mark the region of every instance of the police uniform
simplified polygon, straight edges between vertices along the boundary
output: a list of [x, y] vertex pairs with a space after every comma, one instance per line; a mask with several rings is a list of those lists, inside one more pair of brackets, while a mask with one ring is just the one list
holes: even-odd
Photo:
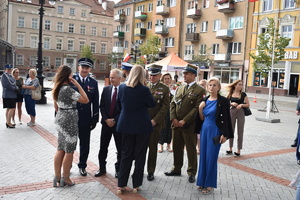
[[[79, 116], [78, 127], [79, 125], [79, 138], [80, 154], [78, 166], [80, 171], [81, 175], [86, 176], [86, 172], [85, 169], [87, 165], [86, 163], [88, 158], [90, 146], [90, 134], [92, 129], [94, 129], [99, 120], [99, 99], [98, 82], [93, 78], [89, 76], [85, 77], [84, 83], [82, 83], [82, 78], [78, 72], [72, 77], [77, 80], [79, 84], [80, 84], [87, 95], [89, 100], [88, 104], [77, 103], [77, 108]], [[88, 58], [82, 58], [78, 60], [78, 64], [82, 67], [93, 67], [93, 61]], [[73, 86], [76, 91], [78, 91], [77, 87]]]
[[[189, 88], [187, 90], [187, 85], [182, 85], [178, 88], [170, 105], [170, 120], [176, 119], [179, 121], [184, 119], [185, 123], [183, 127], [172, 127], [173, 137], [173, 153], [174, 163], [173, 169], [169, 172], [165, 172], [165, 175], [172, 176], [181, 175], [181, 169], [183, 165], [184, 147], [185, 145], [187, 151], [188, 161], [188, 165], [187, 172], [189, 176], [189, 182], [194, 182], [197, 169], [197, 155], [196, 148], [197, 136], [194, 132], [195, 122], [195, 118], [200, 102], [202, 101], [205, 94], [205, 90], [194, 81], [189, 84]], [[192, 73], [197, 74], [197, 66], [189, 65], [184, 68], [183, 73], [191, 72]]]
[[[129, 75], [131, 68], [132, 70], [133, 65], [129, 63], [125, 62], [122, 62], [121, 67], [121, 69], [127, 71]], [[125, 83], [127, 81], [128, 77], [128, 75], [127, 77], [125, 73]]]
[[[153, 108], [149, 108], [148, 111], [151, 119], [155, 121], [156, 123], [151, 134], [150, 135], [149, 146], [148, 157], [147, 168], [148, 174], [147, 179], [151, 181], [151, 180], [155, 179], [153, 175], [155, 171], [157, 156], [157, 146], [161, 130], [163, 128], [165, 116], [169, 109], [170, 104], [169, 89], [165, 84], [161, 83], [158, 81], [157, 83], [153, 85], [150, 83], [148, 83], [147, 87], [149, 87], [150, 91], [154, 98], [156, 102], [156, 106]], [[150, 75], [156, 75], [161, 74], [161, 72], [162, 66], [158, 65], [153, 65], [148, 68], [149, 74]]]

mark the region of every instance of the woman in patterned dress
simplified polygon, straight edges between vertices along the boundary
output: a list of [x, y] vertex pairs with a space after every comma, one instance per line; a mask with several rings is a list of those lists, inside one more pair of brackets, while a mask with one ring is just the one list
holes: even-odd
[[[70, 67], [63, 64], [58, 70], [54, 82], [53, 94], [54, 104], [55, 110], [57, 113], [55, 120], [56, 128], [58, 132], [58, 147], [56, 153], [54, 157], [54, 166], [55, 176], [53, 180], [53, 187], [56, 187], [58, 182], [61, 187], [66, 185], [72, 186], [75, 184], [69, 179], [70, 171], [73, 159], [73, 154], [76, 148], [77, 143], [78, 131], [78, 115], [76, 107], [77, 102], [82, 103], [89, 103], [88, 97], [80, 85], [76, 80], [72, 78], [72, 71]], [[76, 91], [69, 85], [71, 83], [78, 88], [79, 93]], [[61, 178], [61, 170], [63, 167], [63, 173]]]

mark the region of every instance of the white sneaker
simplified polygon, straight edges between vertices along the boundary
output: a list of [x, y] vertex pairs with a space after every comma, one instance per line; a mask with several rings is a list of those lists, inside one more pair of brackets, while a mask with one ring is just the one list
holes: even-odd
[[32, 122], [30, 122], [26, 124], [28, 125], [26, 126], [35, 126], [36, 124]]
[[22, 123], [21, 118], [19, 121], [20, 126]]
[[13, 121], [12, 119], [12, 124], [16, 124], [14, 119]]

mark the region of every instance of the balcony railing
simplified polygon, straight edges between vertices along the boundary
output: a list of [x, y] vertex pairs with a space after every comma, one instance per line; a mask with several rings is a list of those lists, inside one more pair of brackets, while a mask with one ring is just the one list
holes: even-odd
[[119, 38], [120, 39], [124, 38], [124, 32], [116, 31], [113, 33], [113, 37], [115, 38]]
[[189, 54], [188, 55], [184, 55], [184, 60], [193, 60], [193, 55]]
[[139, 19], [143, 20], [147, 19], [147, 12], [139, 11], [135, 11], [135, 19]]
[[161, 6], [156, 6], [156, 15], [169, 15], [169, 7], [168, 7], [165, 5], [159, 5]]
[[123, 54], [124, 48], [125, 47], [121, 47], [115, 46], [114, 45], [112, 53], [113, 52], [114, 53]]
[[201, 10], [199, 9], [194, 8], [192, 9], [188, 9], [187, 12], [187, 17], [190, 18], [200, 18], [201, 16]]
[[218, 30], [216, 33], [216, 38], [219, 39], [232, 39], [234, 35], [234, 33], [232, 29], [220, 29], [222, 30]]
[[146, 29], [144, 28], [135, 28], [134, 31], [134, 36], [145, 37], [146, 35]]
[[155, 33], [158, 34], [165, 35], [169, 33], [168, 31], [168, 27], [165, 25], [155, 25]]
[[199, 41], [200, 39], [200, 34], [198, 33], [186, 33], [186, 41]]
[[235, 3], [233, 2], [224, 2], [226, 3], [218, 4], [218, 12], [227, 13], [231, 13], [235, 11]]
[[117, 22], [124, 23], [125, 21], [125, 16], [127, 15], [123, 14], [116, 14], [114, 17], [114, 21]]
[[214, 59], [216, 61], [230, 61], [231, 57], [231, 54], [229, 53], [225, 54], [215, 54]]

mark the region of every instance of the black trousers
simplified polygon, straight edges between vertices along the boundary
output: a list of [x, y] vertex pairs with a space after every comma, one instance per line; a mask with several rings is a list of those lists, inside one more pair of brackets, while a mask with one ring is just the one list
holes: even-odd
[[84, 168], [84, 170], [87, 166], [86, 162], [87, 162], [88, 157], [90, 148], [90, 137], [91, 131], [89, 126], [85, 127], [79, 127], [79, 140], [80, 154], [78, 166], [80, 168]]
[[98, 155], [99, 165], [101, 170], [106, 170], [106, 160], [108, 152], [108, 148], [111, 140], [112, 135], [113, 135], [117, 152], [117, 161], [115, 164], [115, 170], [118, 171], [119, 171], [121, 160], [121, 151], [122, 135], [116, 132], [116, 126], [112, 127], [110, 127], [103, 123], [101, 131], [100, 144], [100, 149]]
[[118, 180], [118, 187], [123, 187], [127, 186], [129, 176], [133, 160], [135, 160], [135, 166], [133, 176], [132, 174], [133, 186], [135, 188], [141, 186], [143, 181], [143, 177], [146, 157], [146, 154], [148, 146], [150, 133], [146, 134], [122, 134], [122, 148], [121, 163]]

